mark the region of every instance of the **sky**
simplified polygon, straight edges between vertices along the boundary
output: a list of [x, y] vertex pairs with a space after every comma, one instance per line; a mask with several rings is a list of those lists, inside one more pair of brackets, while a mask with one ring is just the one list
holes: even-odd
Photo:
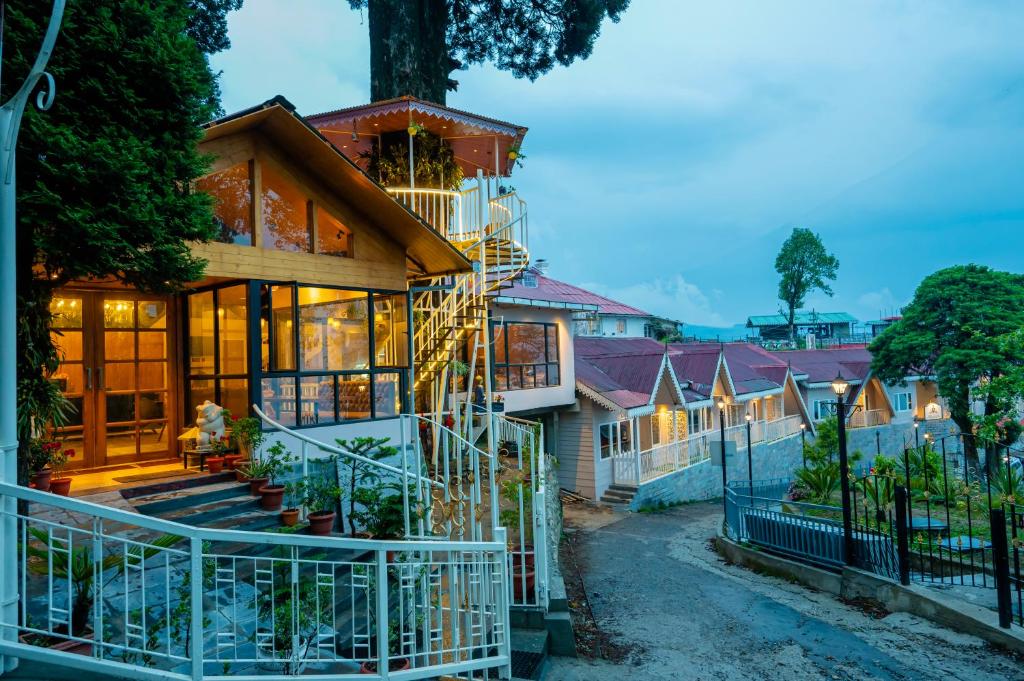
[[[834, 297], [811, 294], [805, 307], [825, 311], [844, 310], [866, 321], [907, 303], [921, 280], [934, 270], [969, 261], [1016, 272], [1024, 271], [1024, 7], [1020, 0], [771, 0], [634, 0], [617, 25], [606, 21], [592, 57], [529, 82], [485, 65], [454, 73], [460, 89], [448, 95], [448, 105], [530, 127], [522, 149], [528, 157], [510, 181], [529, 204], [531, 257], [548, 259], [552, 277], [580, 285], [657, 314], [695, 325], [727, 326], [779, 310], [774, 256], [794, 226], [812, 228], [841, 262]], [[363, 103], [369, 100], [369, 53], [366, 20], [343, 0], [250, 0], [228, 19], [232, 48], [212, 59], [221, 76], [225, 111], [240, 110], [281, 93], [305, 115]]]

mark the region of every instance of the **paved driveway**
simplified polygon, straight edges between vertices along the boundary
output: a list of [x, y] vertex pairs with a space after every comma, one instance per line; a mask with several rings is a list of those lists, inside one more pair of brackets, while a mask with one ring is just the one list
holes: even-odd
[[709, 679], [799, 681], [817, 679], [959, 679], [974, 681], [1024, 679], [1024, 661], [998, 652], [980, 640], [946, 630], [910, 615], [895, 613], [879, 619], [827, 595], [722, 562], [707, 546], [722, 513], [719, 504], [700, 503], [653, 514], [617, 514], [574, 507], [567, 512], [567, 530], [576, 529], [575, 553], [595, 621], [615, 642], [635, 649], [619, 664], [601, 660], [553, 658], [547, 678], [552, 681], [699, 680]]

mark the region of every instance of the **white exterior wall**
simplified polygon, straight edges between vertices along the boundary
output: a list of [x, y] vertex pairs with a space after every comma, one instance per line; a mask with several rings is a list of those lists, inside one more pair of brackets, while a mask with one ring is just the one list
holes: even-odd
[[[923, 409], [924, 405], [918, 403], [919, 397], [919, 393], [917, 385], [917, 381], [908, 381], [905, 385], [891, 384], [883, 384], [888, 397], [893, 406], [894, 410], [893, 423], [907, 423], [912, 421], [917, 413], [919, 413], [919, 409]], [[910, 410], [902, 411], [898, 410], [899, 405], [895, 397], [898, 393], [911, 393], [912, 407]]]
[[575, 399], [574, 347], [572, 337], [573, 329], [572, 312], [568, 310], [505, 305], [493, 305], [491, 309], [492, 321], [502, 319], [506, 322], [534, 322], [557, 323], [559, 334], [559, 361], [560, 385], [556, 387], [504, 391], [500, 393], [505, 400], [505, 412], [512, 414], [525, 411], [573, 404]]
[[[623, 315], [600, 315], [600, 328], [599, 335], [604, 337], [639, 338], [644, 337], [644, 332], [647, 318], [643, 317]], [[618, 327], [620, 322], [623, 322], [625, 326], [625, 332], [619, 332]]]
[[[388, 445], [401, 449], [402, 443], [401, 420], [397, 418], [372, 420], [343, 424], [335, 424], [318, 427], [308, 427], [295, 430], [303, 435], [328, 445], [336, 446], [336, 439], [351, 440], [358, 437], [366, 437], [389, 438]], [[283, 442], [291, 454], [297, 456], [301, 454], [301, 442], [292, 436], [277, 431], [269, 432], [261, 449], [264, 451], [275, 442], [279, 441]], [[307, 455], [310, 459], [328, 457], [330, 453], [322, 451], [311, 445], [307, 445]], [[411, 433], [405, 433], [406, 444], [410, 443]]]

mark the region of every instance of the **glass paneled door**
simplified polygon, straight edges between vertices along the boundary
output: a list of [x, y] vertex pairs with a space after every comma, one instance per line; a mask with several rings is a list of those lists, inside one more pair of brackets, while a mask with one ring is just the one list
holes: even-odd
[[171, 325], [167, 299], [123, 292], [63, 292], [54, 298], [50, 309], [54, 312], [54, 337], [62, 350], [63, 362], [53, 378], [78, 410], [63, 430], [66, 442], [72, 447], [76, 441], [83, 454], [72, 462], [77, 466], [91, 467], [172, 456], [176, 451], [169, 420], [175, 410], [170, 382], [172, 378]]

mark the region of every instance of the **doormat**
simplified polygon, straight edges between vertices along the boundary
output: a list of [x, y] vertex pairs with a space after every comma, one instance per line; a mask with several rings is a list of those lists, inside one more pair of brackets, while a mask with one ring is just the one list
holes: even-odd
[[168, 471], [144, 473], [139, 474], [113, 478], [114, 482], [127, 483], [158, 479], [165, 479], [196, 475], [196, 471], [184, 469], [173, 471]]

